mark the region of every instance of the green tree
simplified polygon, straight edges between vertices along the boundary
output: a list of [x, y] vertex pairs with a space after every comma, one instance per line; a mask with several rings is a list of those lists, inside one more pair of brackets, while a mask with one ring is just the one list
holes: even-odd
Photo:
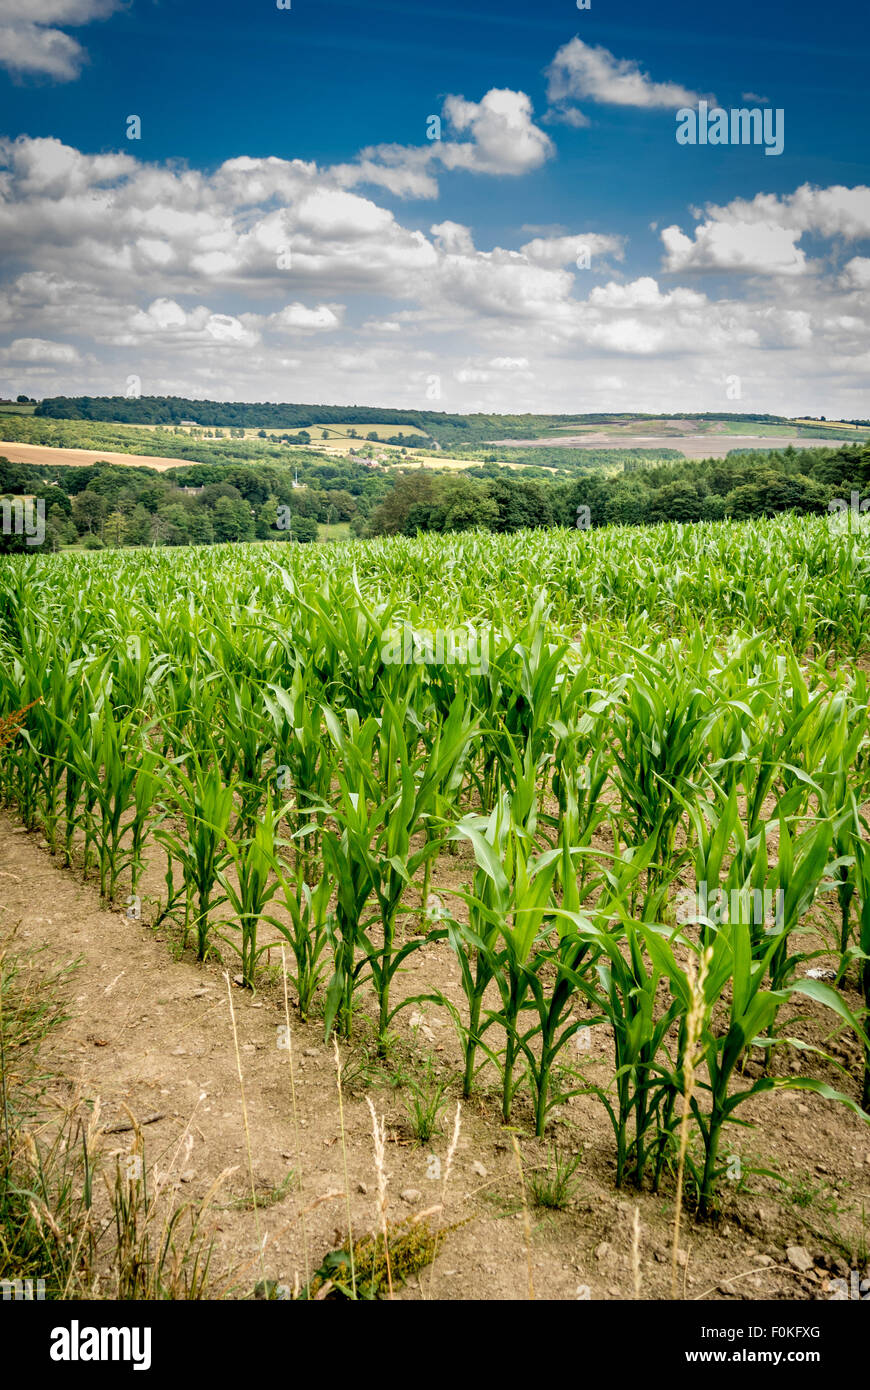
[[145, 506], [139, 503], [134, 508], [130, 515], [126, 517], [123, 530], [123, 544], [130, 546], [148, 546], [152, 540], [152, 518]]
[[229, 497], [219, 497], [214, 507], [212, 518], [215, 540], [236, 542], [254, 539], [254, 523], [249, 504], [241, 498], [235, 500]]
[[79, 535], [92, 534], [102, 538], [103, 528], [109, 509], [106, 499], [99, 493], [88, 488], [73, 499], [72, 506], [72, 515]]

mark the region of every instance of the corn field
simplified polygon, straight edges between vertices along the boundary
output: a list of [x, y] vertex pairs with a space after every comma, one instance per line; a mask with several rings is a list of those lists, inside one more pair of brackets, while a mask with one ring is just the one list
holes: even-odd
[[[235, 956], [246, 987], [262, 985], [269, 948], [284, 945], [301, 1016], [321, 1017], [325, 1036], [351, 1038], [365, 1013], [383, 1047], [398, 1013], [424, 1000], [455, 1025], [462, 1051], [461, 1092], [482, 1095], [496, 1122], [526, 1123], [539, 1136], [570, 1095], [595, 1093], [612, 1123], [617, 1183], [658, 1188], [674, 1174], [684, 1106], [695, 1136], [686, 1160], [701, 1215], [715, 1207], [724, 1133], [753, 1095], [784, 1088], [816, 1092], [861, 1114], [870, 1108], [870, 906], [868, 681], [870, 542], [826, 517], [730, 524], [397, 539], [333, 547], [242, 546], [7, 559], [0, 574], [0, 720], [27, 708], [1, 758], [0, 796], [109, 902], [136, 904], [147, 865], [159, 858], [165, 889], [149, 913], [200, 959]], [[809, 1000], [863, 1049], [864, 1073], [830, 1081], [782, 1068], [792, 1022]], [[435, 942], [454, 954], [462, 990], [402, 992], [413, 954]], [[614, 1063], [608, 1085], [585, 1075], [582, 1044], [590, 1029], [604, 1030]], [[461, 887], [432, 899], [443, 863], [468, 869]], [[807, 971], [819, 957], [832, 962], [829, 981]], [[821, 1039], [816, 1068], [837, 1064]]]

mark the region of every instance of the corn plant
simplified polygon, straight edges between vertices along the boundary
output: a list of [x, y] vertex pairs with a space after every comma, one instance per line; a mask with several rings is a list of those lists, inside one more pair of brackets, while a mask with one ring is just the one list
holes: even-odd
[[[631, 1164], [636, 1185], [641, 1186], [650, 1157], [661, 1150], [662, 1106], [667, 1102], [657, 1069], [658, 1058], [666, 1036], [679, 1011], [672, 1005], [663, 1012], [658, 1006], [660, 968], [644, 949], [644, 921], [633, 921], [628, 904], [637, 896], [640, 876], [649, 875], [658, 841], [655, 832], [639, 850], [608, 858], [602, 856], [604, 889], [593, 910], [562, 909], [564, 949], [574, 958], [560, 972], [610, 1025], [614, 1054], [614, 1097], [603, 1087], [593, 1087], [608, 1112], [616, 1142], [616, 1184], [620, 1187]], [[664, 883], [646, 893], [641, 911], [647, 920], [657, 921], [668, 889]], [[578, 971], [578, 963], [587, 952], [594, 970]]]
[[[522, 1051], [522, 1029], [520, 1017], [526, 1005], [529, 983], [527, 968], [538, 934], [551, 905], [551, 890], [558, 861], [554, 851], [536, 855], [525, 831], [513, 820], [510, 800], [503, 791], [498, 807], [488, 819], [467, 816], [457, 824], [454, 833], [470, 841], [477, 866], [473, 891], [459, 893], [469, 908], [469, 928], [454, 922], [448, 934], [459, 959], [469, 1010], [469, 1021], [464, 1031], [465, 1047], [464, 1093], [469, 1093], [472, 1084], [476, 1052], [484, 1032], [493, 1022], [501, 1025], [506, 1041], [499, 1065], [502, 1077], [502, 1114], [507, 1123], [520, 1078], [516, 1077], [516, 1063]], [[501, 996], [501, 1010], [489, 1010], [487, 1023], [481, 1029], [481, 1013], [486, 986], [494, 980]]]
[[864, 1021], [864, 1071], [861, 1103], [864, 1110], [870, 1114], [870, 1040], [866, 1035], [870, 1030], [870, 850], [865, 840], [860, 837], [860, 822], [854, 842], [858, 884], [859, 920], [859, 931], [857, 948], [852, 948], [853, 954], [859, 959], [861, 989], [865, 1008]]
[[675, 835], [682, 813], [679, 793], [691, 793], [705, 756], [707, 732], [716, 715], [709, 693], [699, 684], [692, 671], [675, 675], [669, 662], [647, 652], [631, 651], [636, 667], [629, 676], [618, 678], [623, 696], [613, 709], [615, 771], [614, 776], [630, 826], [631, 843], [644, 843], [652, 836], [657, 852], [651, 871], [656, 878], [673, 856]]
[[241, 841], [228, 833], [225, 841], [229, 859], [225, 866], [216, 868], [216, 877], [237, 919], [229, 925], [238, 929], [240, 938], [239, 949], [244, 984], [249, 988], [254, 988], [257, 965], [260, 957], [268, 947], [257, 945], [258, 926], [267, 906], [278, 890], [279, 884], [274, 872], [276, 868], [276, 824], [271, 802], [267, 800], [261, 817], [256, 823], [251, 834]]
[[[775, 1089], [803, 1089], [843, 1103], [860, 1116], [863, 1112], [852, 1099], [817, 1079], [806, 1077], [773, 1077], [766, 1074], [742, 1087], [734, 1083], [747, 1048], [773, 1029], [780, 1009], [796, 994], [807, 995], [822, 1003], [865, 1038], [863, 1031], [837, 992], [817, 980], [803, 979], [777, 990], [763, 988], [774, 956], [781, 945], [781, 933], [772, 935], [762, 956], [753, 956], [751, 925], [747, 915], [739, 914], [718, 926], [706, 948], [711, 953], [703, 984], [704, 1011], [699, 1046], [707, 1074], [699, 1076], [690, 1098], [691, 1110], [703, 1143], [703, 1163], [697, 1167], [689, 1155], [687, 1159], [698, 1187], [700, 1215], [708, 1215], [714, 1200], [721, 1140], [724, 1124], [736, 1122], [736, 1110], [751, 1097]], [[693, 1005], [693, 991], [687, 972], [679, 965], [673, 949], [679, 934], [667, 934], [666, 929], [645, 924], [641, 929], [649, 955], [669, 985], [681, 1021], [677, 1064], [661, 1073], [674, 1094], [683, 1094], [686, 1034], [685, 1022]], [[685, 937], [679, 939], [683, 950], [696, 952], [700, 949]]]
[[327, 946], [334, 933], [334, 919], [329, 910], [333, 883], [324, 871], [317, 885], [309, 885], [302, 868], [288, 869], [279, 857], [276, 868], [282, 905], [290, 918], [290, 924], [273, 916], [266, 918], [289, 944], [297, 970], [290, 977], [296, 988], [300, 1018], [304, 1021], [308, 1018], [316, 991], [326, 971], [324, 957]]
[[189, 774], [181, 764], [168, 764], [169, 776], [165, 789], [168, 807], [182, 822], [185, 831], [171, 829], [165, 822], [155, 833], [155, 838], [167, 851], [167, 875], [172, 899], [173, 862], [180, 864], [184, 883], [185, 909], [182, 950], [186, 945], [191, 925], [195, 928], [197, 958], [204, 961], [208, 953], [211, 924], [210, 915], [225, 899], [214, 894], [229, 853], [226, 840], [232, 808], [232, 789], [224, 784], [218, 767], [205, 767], [199, 758], [192, 756]]

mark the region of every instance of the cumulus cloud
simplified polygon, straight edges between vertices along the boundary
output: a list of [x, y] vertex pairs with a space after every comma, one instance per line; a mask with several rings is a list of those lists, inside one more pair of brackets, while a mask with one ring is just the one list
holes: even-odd
[[857, 256], [853, 258], [845, 265], [839, 282], [842, 287], [849, 290], [857, 290], [861, 291], [870, 289], [870, 258]]
[[605, 105], [653, 109], [675, 109], [696, 104], [700, 99], [699, 94], [675, 82], [653, 81], [634, 60], [616, 58], [607, 48], [588, 44], [576, 36], [558, 50], [547, 70], [548, 82], [548, 97], [552, 107], [550, 118], [576, 125], [588, 123], [587, 118], [576, 112], [573, 102], [586, 100]]
[[462, 168], [476, 172], [496, 174], [522, 174], [543, 164], [554, 152], [553, 142], [532, 120], [532, 102], [525, 93], [506, 89], [491, 89], [478, 104], [458, 96], [448, 96], [444, 104], [444, 112], [452, 129], [470, 136], [468, 141], [432, 142], [439, 146], [437, 156], [446, 168]]
[[836, 184], [825, 189], [805, 183], [793, 193], [782, 197], [771, 194], [758, 194], [752, 200], [736, 199], [724, 206], [710, 205], [707, 209], [708, 214], [717, 221], [735, 223], [766, 223], [817, 234], [827, 238], [838, 236], [851, 240], [870, 236], [870, 187], [859, 185], [851, 188]]
[[666, 252], [664, 269], [676, 273], [687, 271], [736, 271], [753, 274], [799, 276], [807, 273], [808, 265], [804, 251], [795, 245], [802, 231], [765, 222], [741, 222], [729, 223], [710, 220], [703, 223], [695, 229], [693, 237], [687, 236], [675, 225], [662, 229], [661, 236]]
[[22, 0], [0, 0], [0, 64], [16, 78], [33, 77], [46, 77], [60, 82], [73, 80], [78, 77], [87, 58], [86, 51], [77, 41], [57, 26], [80, 26], [108, 16], [120, 7], [124, 0], [40, 0], [37, 14], [24, 16]]
[[861, 185], [851, 188], [840, 185], [822, 188], [806, 184], [786, 196], [759, 193], [752, 199], [737, 198], [725, 205], [708, 205], [704, 219], [689, 237], [677, 226], [666, 227], [661, 234], [666, 253], [663, 267], [670, 272], [697, 271], [737, 271], [752, 274], [786, 277], [802, 276], [818, 268], [797, 244], [805, 233], [828, 239], [856, 240], [870, 236], [870, 188]]
[[[0, 145], [0, 236], [7, 251], [0, 304], [6, 394], [33, 386], [28, 394], [123, 392], [128, 373], [140, 375], [144, 392], [214, 398], [343, 400], [427, 409], [431, 374], [441, 376], [443, 410], [576, 410], [579, 381], [589, 409], [615, 409], [613, 382], [625, 382], [617, 403], [627, 409], [669, 409], [695, 399], [699, 408], [727, 407], [722, 383], [729, 372], [756, 383], [751, 409], [807, 408], [811, 398], [827, 413], [860, 414], [861, 363], [870, 360], [869, 261], [857, 254], [833, 274], [804, 260], [798, 228], [844, 237], [861, 223], [861, 190], [806, 190], [775, 200], [759, 198], [700, 213], [694, 234], [667, 227], [665, 245], [672, 273], [731, 268], [754, 276], [739, 290], [711, 298], [686, 283], [663, 288], [651, 275], [594, 274], [623, 255], [623, 237], [603, 232], [580, 234], [560, 226], [527, 228], [520, 249], [476, 244], [471, 227], [445, 218], [422, 231], [312, 162], [240, 156], [209, 172], [142, 163], [127, 154], [85, 155], [54, 140], [19, 140]], [[578, 274], [576, 259], [584, 247], [591, 252], [591, 273]], [[607, 371], [607, 362], [630, 362], [630, 371]], [[825, 395], [819, 383], [823, 371], [834, 383]]]
[[434, 198], [439, 188], [432, 171], [434, 166], [479, 174], [517, 176], [539, 167], [556, 153], [552, 139], [534, 123], [532, 102], [526, 93], [509, 89], [490, 89], [478, 103], [459, 95], [448, 95], [443, 104], [441, 117], [449, 135], [469, 138], [437, 138], [419, 146], [385, 144], [364, 148], [356, 161], [334, 166], [331, 172], [336, 181], [348, 189], [360, 184], [379, 186], [400, 197]]
[[611, 255], [619, 261], [624, 259], [624, 237], [592, 233], [567, 236], [533, 238], [521, 248], [522, 253], [533, 263], [546, 266], [561, 267], [589, 258], [590, 262]]
[[278, 332], [292, 332], [297, 330], [328, 331], [338, 328], [341, 321], [342, 306], [330, 306], [323, 304], [312, 309], [300, 303], [292, 303], [267, 319], [268, 326]]
[[134, 312], [129, 319], [129, 332], [121, 341], [134, 342], [141, 337], [155, 339], [165, 343], [171, 342], [202, 346], [250, 347], [259, 341], [259, 334], [246, 326], [235, 316], [214, 312], [201, 305], [188, 311], [172, 299], [160, 298], [151, 303], [145, 311]]
[[80, 354], [72, 345], [38, 338], [17, 338], [3, 352], [4, 359], [12, 363], [53, 364], [68, 364], [80, 361]]
[[423, 234], [405, 229], [391, 212], [367, 198], [335, 186], [329, 172], [292, 161], [231, 161], [211, 175], [138, 163], [128, 155], [85, 156], [54, 139], [0, 141], [0, 187], [0, 231], [9, 261], [29, 259], [36, 244], [44, 272], [87, 280], [125, 294], [138, 295], [147, 282], [154, 297], [198, 293], [203, 285], [245, 288], [251, 294], [271, 295], [291, 287], [296, 293], [371, 289], [397, 294], [412, 293], [416, 277], [434, 264], [435, 250]]

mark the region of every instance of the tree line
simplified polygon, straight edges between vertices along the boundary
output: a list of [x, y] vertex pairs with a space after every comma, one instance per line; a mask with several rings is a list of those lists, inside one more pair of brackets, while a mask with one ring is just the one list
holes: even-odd
[[375, 509], [364, 533], [368, 535], [408, 534], [430, 531], [450, 532], [476, 528], [507, 532], [525, 527], [631, 525], [673, 521], [692, 522], [772, 516], [780, 512], [816, 513], [826, 511], [833, 498], [849, 499], [853, 490], [864, 494], [870, 486], [870, 447], [857, 445], [837, 449], [736, 451], [724, 459], [689, 460], [638, 470], [627, 463], [624, 473], [610, 476], [599, 470], [549, 482], [538, 478], [515, 477], [494, 464], [452, 475], [430, 473], [419, 469], [398, 474], [393, 489]]
[[[50, 548], [79, 543], [89, 547], [204, 544], [272, 539], [306, 543], [318, 538], [318, 524], [347, 523], [351, 534], [359, 537], [482, 529], [501, 532], [554, 527], [632, 525], [672, 521], [693, 522], [771, 516], [781, 512], [818, 513], [827, 510], [832, 500], [870, 493], [870, 445], [829, 450], [736, 451], [724, 459], [688, 460], [606, 475], [600, 468], [566, 477], [533, 476], [488, 463], [463, 471], [439, 471], [420, 467], [373, 471], [352, 460], [309, 457], [297, 470], [269, 464], [259, 466], [192, 463], [161, 473], [151, 469], [100, 463], [87, 467], [12, 464], [0, 457], [0, 495], [43, 498]], [[0, 549], [22, 549], [22, 537], [0, 535]]]

